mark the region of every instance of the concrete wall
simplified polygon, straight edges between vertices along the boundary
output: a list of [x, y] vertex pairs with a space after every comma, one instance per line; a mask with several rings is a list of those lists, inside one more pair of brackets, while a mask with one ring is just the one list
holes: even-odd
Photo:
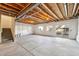
[[[53, 36], [57, 36], [56, 31], [56, 26], [59, 25], [59, 26], [64, 25], [68, 28], [69, 28], [69, 37], [68, 38], [72, 39], [76, 39], [77, 31], [77, 21], [79, 20], [75, 19], [71, 19], [71, 20], [62, 21], [56, 22], [47, 23], [41, 24], [36, 25], [33, 27], [34, 31], [35, 34], [46, 35]], [[46, 27], [49, 26], [53, 26], [52, 31], [46, 31]], [[43, 31], [39, 30], [38, 27], [39, 26], [43, 26], [44, 27]]]
[[28, 24], [20, 23], [21, 22], [16, 22], [15, 29], [15, 34], [25, 35], [30, 34], [32, 34], [33, 33], [32, 29], [32, 25]]

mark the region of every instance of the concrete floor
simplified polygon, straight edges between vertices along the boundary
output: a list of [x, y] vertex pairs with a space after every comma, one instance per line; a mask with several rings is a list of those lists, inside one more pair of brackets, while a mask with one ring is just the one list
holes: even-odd
[[29, 36], [24, 36], [17, 38], [16, 36], [15, 42], [9, 42], [2, 44], [0, 44], [0, 55], [7, 56], [79, 56], [79, 43], [78, 43], [74, 40], [65, 39], [65, 38], [51, 37], [42, 36], [36, 35], [27, 35]]

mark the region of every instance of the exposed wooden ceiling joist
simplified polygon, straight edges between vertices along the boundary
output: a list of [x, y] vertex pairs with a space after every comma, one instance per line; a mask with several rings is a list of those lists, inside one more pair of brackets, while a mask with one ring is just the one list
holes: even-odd
[[26, 9], [27, 8], [31, 5], [33, 4], [30, 3], [28, 4], [22, 9], [21, 10], [17, 15], [16, 17], [20, 15], [22, 12], [23, 14], [24, 9], [25, 11]]
[[4, 3], [4, 4], [9, 6], [15, 9], [20, 10], [21, 10], [21, 9], [17, 7], [12, 4], [6, 3]]
[[74, 6], [74, 3], [67, 3], [67, 9], [68, 13], [67, 11], [68, 17], [72, 17], [73, 10]]
[[31, 24], [35, 24], [39, 22], [32, 20], [34, 19], [29, 18], [25, 18], [25, 19], [19, 21], [21, 22]]
[[[49, 21], [47, 20], [51, 21], [50, 20], [49, 18], [51, 17], [49, 17], [46, 15], [42, 13], [38, 10], [38, 11], [35, 9], [33, 10], [34, 12], [35, 13], [30, 16], [36, 15], [40, 18], [41, 16], [41, 20], [44, 20]], [[53, 19], [51, 19], [51, 20], [52, 20]]]
[[62, 10], [58, 3], [56, 4], [58, 8], [62, 15], [63, 19], [65, 19], [64, 14], [63, 16]]
[[24, 8], [25, 6], [19, 3], [16, 5], [18, 5]]
[[56, 21], [57, 19], [55, 17], [42, 7], [41, 6], [37, 7], [42, 10], [42, 12], [47, 14], [51, 17], [52, 21]]
[[48, 7], [52, 12], [53, 13], [60, 19], [63, 19], [63, 17], [60, 11], [60, 9], [59, 9], [57, 4], [56, 3], [52, 3], [48, 4], [49, 3], [46, 4]]
[[35, 9], [34, 10], [47, 17], [50, 17], [52, 19], [54, 18], [52, 17], [51, 16], [47, 14], [42, 10], [38, 7]]
[[68, 15], [67, 4], [65, 2], [64, 4], [65, 14], [67, 18]]
[[12, 13], [8, 14], [9, 13], [1, 10], [0, 9], [0, 14], [2, 14], [10, 16], [15, 17], [15, 14], [10, 14]]
[[[71, 19], [77, 15], [79, 15], [79, 7], [78, 3], [0, 3], [0, 13], [3, 14], [15, 17], [16, 16], [17, 21], [20, 17], [21, 20], [18, 21], [20, 21], [24, 22], [25, 21], [25, 23], [34, 24], [42, 23], [47, 22], [58, 21], [62, 21], [64, 18], [64, 20]], [[26, 20], [22, 20], [24, 18]]]
[[14, 12], [18, 13], [19, 11], [9, 7], [3, 4], [0, 4], [0, 8], [1, 7], [5, 9], [12, 10]]
[[46, 12], [42, 9], [39, 7], [35, 8], [44, 14], [51, 18], [52, 21], [56, 20], [55, 19], [55, 18], [50, 15], [50, 14]]
[[59, 7], [64, 18], [65, 20], [66, 18], [66, 14], [65, 10], [64, 3], [57, 3]]
[[57, 19], [59, 19], [55, 13], [51, 10], [48, 8], [50, 7], [48, 7], [44, 4], [40, 4], [51, 14], [52, 14], [53, 17]]
[[14, 15], [18, 14], [12, 11], [1, 8], [0, 9], [1, 11], [8, 12], [8, 14], [16, 14]]
[[30, 16], [32, 17], [28, 17], [35, 21], [39, 23], [41, 22], [45, 22], [44, 21], [36, 17]]
[[27, 8], [25, 8], [25, 10], [22, 14], [15, 18], [18, 19], [16, 18], [21, 18], [23, 16], [27, 14], [25, 13], [27, 13], [33, 9], [33, 8], [37, 7], [40, 3], [36, 4], [33, 4]]
[[74, 6], [72, 15], [75, 16], [76, 15], [78, 10], [77, 11], [78, 5], [78, 3], [75, 3]]

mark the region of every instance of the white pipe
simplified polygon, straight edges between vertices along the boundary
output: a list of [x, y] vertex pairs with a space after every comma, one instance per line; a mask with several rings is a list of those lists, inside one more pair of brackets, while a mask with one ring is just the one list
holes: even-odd
[[77, 3], [75, 3], [73, 10], [72, 16], [73, 15], [74, 15], [76, 9]]
[[66, 17], [67, 15], [67, 7], [66, 3], [64, 5], [65, 11]]
[[36, 4], [27, 10], [25, 11], [27, 12], [25, 12], [16, 18], [19, 18], [27, 13], [39, 5], [41, 3], [36, 3]]

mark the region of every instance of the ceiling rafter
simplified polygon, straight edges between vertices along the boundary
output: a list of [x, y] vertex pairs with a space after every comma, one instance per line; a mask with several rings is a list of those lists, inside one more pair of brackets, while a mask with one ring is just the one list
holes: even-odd
[[68, 11], [67, 6], [68, 8], [67, 3], [64, 3], [65, 14], [67, 18], [68, 14]]
[[8, 6], [3, 5], [5, 4], [0, 4], [0, 8], [1, 7], [5, 9], [12, 10], [12, 11], [17, 13], [20, 12], [16, 10], [8, 7]]
[[35, 8], [40, 11], [38, 12], [40, 12], [47, 15], [47, 16], [51, 18], [51, 20], [54, 20], [54, 17], [53, 17], [49, 14], [43, 10], [39, 7]]
[[38, 12], [43, 15], [47, 17], [50, 17], [52, 20], [53, 18], [44, 12], [39, 8], [37, 7], [37, 8], [33, 10], [37, 12]]
[[[29, 7], [25, 7], [24, 10], [22, 10], [23, 11], [22, 14], [19, 15], [16, 17], [16, 20], [17, 18], [21, 18], [22, 16], [26, 15], [26, 13], [27, 13], [39, 5], [40, 3], [37, 4], [37, 3], [32, 4]], [[25, 11], [24, 10], [25, 10]]]
[[36, 17], [32, 16], [30, 18], [37, 22], [42, 22], [44, 21]]
[[31, 18], [36, 19], [33, 21], [38, 21], [39, 22], [44, 21], [42, 19], [35, 17], [31, 15], [27, 15], [23, 18], [19, 19], [20, 20], [27, 18]]
[[31, 15], [35, 15], [35, 14], [40, 16], [41, 18], [42, 16], [42, 20], [44, 20], [49, 21], [46, 19], [50, 17], [45, 16], [47, 15], [42, 14], [39, 12], [34, 10], [34, 14]]
[[55, 13], [56, 18], [57, 16], [58, 21], [63, 20], [63, 17], [59, 9], [58, 10], [58, 5], [57, 7], [56, 3], [49, 3], [51, 4], [45, 3], [46, 6], [51, 10], [54, 15]]
[[[39, 21], [36, 21], [35, 17], [33, 20], [33, 17], [27, 17], [29, 18], [22, 19], [20, 20], [28, 21], [32, 21], [37, 22]], [[28, 20], [28, 19], [29, 19], [30, 20]]]
[[17, 13], [11, 11], [5, 10], [7, 9], [0, 8], [0, 10], [5, 11], [3, 12], [7, 12], [11, 14], [15, 14], [16, 16]]
[[40, 14], [36, 14], [40, 12], [35, 12], [32, 14], [28, 16], [30, 16], [35, 17], [42, 20], [45, 20], [41, 18], [42, 17], [36, 16]]
[[55, 17], [46, 9], [45, 8], [44, 6], [40, 5], [39, 8], [44, 12], [53, 18], [55, 18], [52, 20], [57, 21], [59, 20]]
[[73, 11], [72, 15], [75, 16], [76, 16], [78, 10], [76, 9], [78, 9], [78, 5], [79, 5], [77, 2], [76, 4], [75, 2]]
[[39, 6], [38, 8], [42, 10], [42, 12], [43, 12], [49, 15], [52, 19], [52, 20], [56, 21], [57, 19], [52, 15], [48, 12], [43, 9], [43, 8]]
[[[77, 3], [59, 3], [61, 4], [57, 3], [38, 3], [40, 4], [36, 3], [23, 3], [25, 4], [19, 3], [9, 3], [11, 4], [7, 3], [1, 3], [0, 6], [0, 13], [6, 15], [15, 17], [16, 15], [16, 22], [18, 20], [26, 23], [33, 24], [45, 23], [55, 21], [61, 21], [71, 19], [79, 15], [79, 4]], [[22, 20], [19, 20], [20, 19]]]
[[53, 15], [56, 19], [60, 19], [58, 15], [52, 10], [45, 4], [41, 4]]
[[31, 16], [38, 18], [42, 20], [46, 20], [45, 19], [41, 17], [37, 14]]
[[49, 19], [47, 19], [42, 16], [39, 14], [34, 14], [36, 15], [32, 15], [32, 16], [40, 19], [46, 22], [47, 21], [55, 21], [48, 18]]
[[26, 18], [20, 21], [22, 21], [22, 22], [34, 24], [34, 23], [38, 23], [38, 22], [30, 18]]
[[4, 4], [9, 6], [18, 10], [22, 10], [21, 9], [13, 5], [8, 3], [4, 3]]
[[29, 7], [31, 3], [30, 3], [20, 11], [17, 15], [18, 16], [28, 7]]
[[67, 9], [68, 13], [67, 11], [68, 16], [66, 17], [70, 17], [68, 18], [72, 17], [73, 10], [74, 6], [74, 3], [67, 3]]
[[0, 13], [6, 15], [10, 16], [15, 17], [15, 14], [8, 14], [8, 12], [5, 12], [1, 10], [0, 9]]
[[33, 16], [30, 17], [33, 18], [37, 21], [39, 22], [43, 22], [43, 20]]
[[23, 21], [19, 21], [17, 22], [28, 24], [35, 24], [33, 23]]
[[21, 6], [22, 8], [26, 7], [22, 5], [23, 4], [18, 3], [17, 5]]
[[62, 11], [59, 6], [57, 2], [56, 4], [58, 8], [61, 13], [61, 14], [65, 20], [65, 18], [63, 14]]
[[[40, 18], [41, 17], [40, 14], [47, 17], [47, 15], [44, 14], [43, 13], [41, 14], [40, 10], [38, 10], [37, 8], [33, 9], [32, 12], [31, 12], [32, 14], [30, 14], [30, 16], [36, 17], [35, 18], [41, 19], [39, 20], [39, 23], [41, 20], [45, 22], [47, 22], [48, 20], [45, 19], [42, 19], [42, 18], [44, 18], [44, 17]], [[35, 14], [38, 15], [39, 14], [39, 16], [32, 16], [35, 15]], [[49, 21], [50, 21], [50, 18]], [[37, 10], [36, 9], [37, 9]], [[40, 16], [40, 17], [39, 16]], [[52, 20], [52, 19], [51, 19]]]
[[[15, 16], [17, 14], [11, 13], [9, 12], [4, 10], [0, 10], [1, 12], [0, 13], [1, 13], [5, 14], [6, 12], [6, 15], [14, 15]], [[3, 12], [4, 12], [5, 13], [3, 13]]]
[[2, 9], [8, 11], [15, 13], [17, 13], [12, 10], [9, 10], [2, 7], [0, 7]]

